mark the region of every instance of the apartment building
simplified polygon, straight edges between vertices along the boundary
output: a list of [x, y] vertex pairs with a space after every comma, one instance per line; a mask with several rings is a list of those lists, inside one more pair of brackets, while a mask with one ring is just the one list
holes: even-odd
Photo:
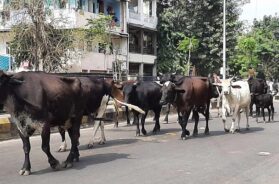
[[[87, 44], [81, 48], [78, 48], [80, 52], [76, 58], [72, 61], [69, 61], [71, 65], [69, 72], [102, 72], [111, 73], [115, 72], [117, 67], [121, 71], [122, 75], [129, 75], [133, 76], [138, 75], [142, 76], [144, 75], [151, 76], [156, 73], [156, 28], [157, 24], [156, 9], [156, 0], [46, 0], [45, 5], [52, 13], [52, 18], [62, 18], [68, 21], [63, 22], [65, 28], [77, 28], [84, 27], [87, 23], [87, 19], [98, 17], [98, 14], [112, 15], [113, 17], [112, 25], [110, 30], [113, 48], [111, 51], [107, 51], [97, 45], [92, 46]], [[12, 25], [16, 23], [21, 17], [18, 16], [18, 12], [13, 11], [9, 12], [3, 12], [4, 0], [0, 1], [1, 20], [5, 20], [5, 24], [0, 24], [0, 63], [2, 57], [9, 58], [9, 49], [7, 44], [9, 41], [8, 33]]]

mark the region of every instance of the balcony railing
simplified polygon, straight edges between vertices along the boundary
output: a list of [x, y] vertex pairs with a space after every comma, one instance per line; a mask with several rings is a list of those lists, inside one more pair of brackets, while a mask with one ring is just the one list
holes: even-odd
[[147, 15], [138, 13], [133, 11], [134, 10], [129, 10], [129, 15], [128, 22], [131, 23], [143, 26], [154, 29], [156, 28], [158, 21], [157, 17]]
[[[49, 22], [53, 22], [55, 26], [59, 27], [60, 28], [79, 28], [84, 27], [87, 23], [87, 19], [93, 19], [98, 17], [98, 14], [92, 13], [91, 12], [77, 11], [73, 9], [51, 9], [51, 13], [47, 16], [47, 21]], [[7, 30], [11, 29], [12, 26], [17, 24], [23, 21], [30, 22], [31, 20], [30, 16], [23, 10], [19, 10], [21, 11], [11, 11], [3, 13], [0, 21], [0, 30]], [[119, 33], [122, 32], [122, 28], [117, 24], [112, 26], [110, 31], [117, 32]]]

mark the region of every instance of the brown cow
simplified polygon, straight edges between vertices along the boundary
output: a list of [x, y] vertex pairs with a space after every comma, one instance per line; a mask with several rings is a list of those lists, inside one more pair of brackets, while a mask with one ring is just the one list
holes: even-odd
[[184, 77], [175, 83], [169, 81], [165, 83], [162, 89], [162, 93], [161, 104], [171, 103], [177, 110], [179, 118], [179, 124], [181, 125], [182, 131], [181, 138], [184, 139], [186, 138], [186, 135], [190, 135], [189, 131], [186, 128], [189, 117], [191, 110], [193, 110], [193, 114], [195, 121], [195, 125], [193, 135], [194, 136], [198, 135], [198, 130], [199, 112], [204, 115], [206, 119], [206, 123], [205, 134], [209, 133], [208, 123], [209, 115], [209, 109], [210, 99], [213, 97], [217, 97], [218, 93], [216, 89], [210, 82], [207, 78], [201, 77]]

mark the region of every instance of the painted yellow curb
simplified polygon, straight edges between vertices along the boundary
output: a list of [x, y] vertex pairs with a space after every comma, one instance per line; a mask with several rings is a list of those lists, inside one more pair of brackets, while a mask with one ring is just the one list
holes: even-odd
[[11, 128], [11, 124], [8, 118], [0, 118], [0, 133], [9, 133]]

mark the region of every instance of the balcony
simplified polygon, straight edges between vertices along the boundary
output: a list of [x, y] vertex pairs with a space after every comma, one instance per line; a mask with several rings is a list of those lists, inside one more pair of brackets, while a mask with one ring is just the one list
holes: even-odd
[[156, 17], [143, 14], [138, 13], [133, 11], [134, 10], [129, 10], [129, 15], [127, 19], [127, 22], [132, 24], [147, 28], [154, 29], [156, 29], [158, 21], [158, 18]]
[[[49, 22], [54, 22], [54, 25], [60, 28], [64, 28], [68, 29], [75, 28], [79, 28], [84, 27], [87, 23], [87, 19], [93, 19], [98, 17], [98, 14], [93, 13], [84, 11], [77, 11], [73, 9], [52, 9], [47, 18], [48, 23]], [[10, 30], [13, 25], [17, 24], [23, 20], [27, 22], [31, 21], [29, 16], [26, 14], [24, 10], [19, 10], [21, 11], [11, 11], [3, 13], [0, 22], [1, 22], [0, 26], [0, 30], [4, 31], [5, 30]], [[118, 25], [114, 25], [111, 29], [110, 31], [120, 33], [122, 33], [122, 28]]]

